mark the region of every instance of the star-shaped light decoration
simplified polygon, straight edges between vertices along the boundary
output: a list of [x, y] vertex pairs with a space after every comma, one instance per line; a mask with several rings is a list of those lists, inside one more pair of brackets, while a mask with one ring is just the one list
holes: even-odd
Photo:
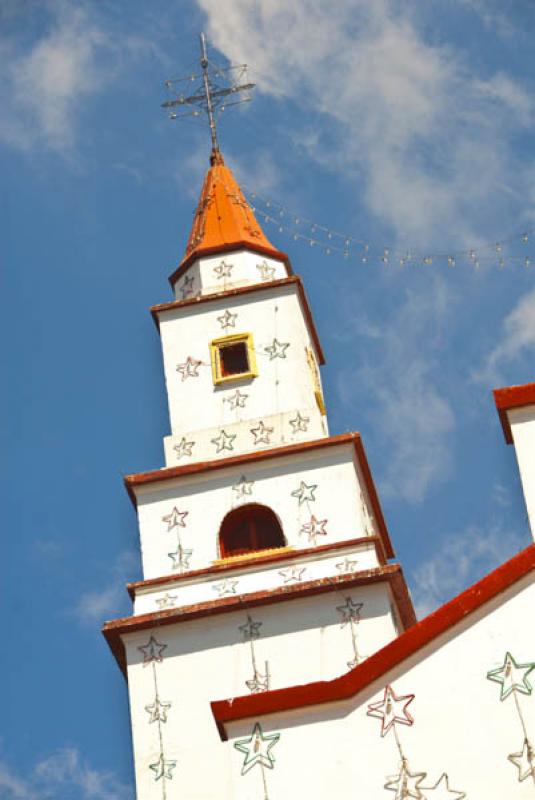
[[237, 317], [237, 313], [231, 313], [227, 308], [223, 315], [217, 317], [217, 321], [218, 320], [223, 330], [227, 330], [230, 327], [235, 327], [235, 322]]
[[256, 268], [260, 271], [261, 279], [263, 281], [268, 281], [273, 280], [275, 272], [275, 267], [269, 266], [265, 260], [261, 264], [257, 264]]
[[426, 773], [414, 773], [410, 772], [406, 760], [403, 760], [400, 771], [397, 775], [387, 778], [387, 782], [384, 786], [385, 789], [396, 792], [394, 800], [407, 800], [410, 798], [417, 800], [424, 800], [424, 796], [420, 790], [419, 785], [426, 778]]
[[264, 422], [260, 421], [259, 425], [255, 428], [250, 430], [254, 437], [254, 444], [256, 445], [262, 443], [271, 444], [270, 437], [273, 433], [274, 429], [273, 427], [265, 426]]
[[198, 369], [202, 365], [202, 361], [195, 359], [190, 356], [188, 356], [185, 362], [176, 366], [176, 371], [180, 373], [183, 381], [190, 377], [199, 377]]
[[156, 603], [159, 607], [161, 609], [174, 606], [177, 599], [177, 595], [171, 595], [167, 592], [163, 597], [156, 599]]
[[296, 433], [300, 431], [306, 432], [308, 429], [308, 425], [311, 420], [307, 417], [302, 416], [298, 410], [296, 417], [289, 421], [292, 428], [292, 433]]
[[157, 697], [153, 704], [145, 706], [145, 710], [149, 713], [149, 724], [158, 721], [163, 723], [167, 723], [167, 713], [171, 706], [171, 702], [160, 701]]
[[530, 663], [518, 664], [510, 653], [507, 652], [502, 666], [487, 673], [487, 679], [501, 684], [500, 699], [503, 701], [513, 692], [517, 691], [524, 694], [530, 695], [532, 691], [532, 687], [527, 677], [535, 668], [535, 663]]
[[250, 615], [247, 615], [247, 622], [243, 625], [239, 627], [240, 632], [241, 631], [246, 641], [252, 640], [260, 637], [260, 630], [259, 630], [263, 623], [261, 622], [256, 622], [252, 619]]
[[237, 434], [227, 434], [225, 430], [222, 429], [219, 434], [219, 436], [211, 440], [211, 443], [216, 446], [216, 453], [219, 453], [225, 450], [233, 451], [233, 443], [236, 438]]
[[286, 358], [286, 351], [290, 344], [291, 343], [283, 343], [279, 342], [275, 337], [271, 346], [264, 347], [264, 351], [269, 354], [270, 358], [269, 360], [272, 360], [276, 358]]
[[343, 605], [336, 608], [342, 615], [342, 620], [341, 627], [344, 627], [351, 622], [360, 623], [360, 612], [363, 607], [363, 603], [357, 603], [350, 597], [345, 597], [346, 603]]
[[184, 457], [192, 457], [192, 449], [195, 444], [195, 441], [187, 441], [183, 436], [181, 440], [177, 445], [172, 446], [176, 453], [177, 461]]
[[232, 486], [232, 490], [235, 492], [237, 497], [240, 498], [252, 494], [252, 488], [255, 482], [253, 481], [248, 481], [243, 474], [238, 481]]
[[151, 635], [147, 644], [142, 646], [138, 646], [138, 650], [143, 654], [144, 660], [144, 666], [152, 662], [163, 662], [163, 651], [167, 648], [167, 644], [158, 643], [154, 636]]
[[283, 576], [284, 584], [294, 582], [298, 583], [302, 581], [302, 577], [305, 571], [306, 571], [306, 567], [290, 567], [283, 570], [279, 571], [279, 575]]
[[230, 277], [234, 264], [229, 264], [222, 260], [220, 264], [213, 269], [214, 274], [216, 275], [218, 279]]
[[180, 288], [181, 293], [182, 295], [182, 299], [186, 299], [189, 296], [193, 295], [194, 293], [193, 287], [195, 280], [194, 276], [186, 276]]
[[228, 578], [218, 584], [214, 584], [212, 587], [213, 590], [218, 592], [218, 596], [221, 597], [227, 594], [236, 594], [236, 587], [238, 583], [238, 580], [228, 579]]
[[321, 535], [327, 535], [327, 531], [325, 529], [328, 520], [326, 519], [320, 521], [313, 515], [312, 515], [309, 523], [303, 525], [300, 530], [300, 534], [303, 533], [307, 534], [309, 540], [314, 544], [316, 543], [316, 538]]
[[149, 765], [150, 769], [155, 772], [155, 781], [163, 778], [166, 779], [173, 779], [172, 771], [176, 766], [176, 760], [169, 760], [165, 759], [163, 753], [162, 753], [156, 763]]
[[351, 558], [346, 557], [343, 561], [339, 562], [335, 565], [336, 569], [340, 571], [343, 574], [356, 572], [358, 565], [358, 561], [350, 559]]
[[235, 410], [237, 408], [244, 408], [248, 395], [239, 391], [239, 389], [236, 390], [231, 396], [223, 398], [223, 402], [228, 402], [231, 410]]
[[168, 532], [177, 527], [186, 527], [185, 520], [186, 516], [190, 513], [188, 511], [182, 512], [179, 511], [175, 505], [172, 510], [170, 514], [162, 517], [162, 521], [167, 523], [167, 530]]
[[190, 562], [193, 552], [191, 549], [186, 549], [179, 545], [176, 551], [167, 554], [173, 563], [172, 569], [182, 572], [187, 571], [190, 567]]
[[316, 485], [307, 485], [305, 482], [301, 481], [299, 487], [295, 490], [291, 492], [291, 496], [297, 498], [299, 506], [308, 501], [315, 501], [314, 491], [319, 487]]
[[245, 684], [252, 694], [263, 692], [269, 690], [269, 677], [268, 664], [266, 661], [265, 667], [266, 671], [264, 675], [257, 670], [255, 670], [254, 676], [251, 680], [246, 680]]
[[257, 764], [273, 769], [275, 763], [275, 759], [271, 751], [274, 746], [280, 739], [280, 733], [276, 733], [269, 735], [264, 735], [260, 723], [255, 723], [251, 736], [249, 738], [238, 740], [234, 743], [234, 747], [241, 752], [245, 754], [245, 757], [240, 774], [244, 775]]
[[516, 766], [518, 770], [518, 781], [522, 782], [531, 775], [535, 776], [535, 752], [528, 739], [525, 737], [523, 744], [522, 751], [508, 755], [508, 760]]
[[466, 793], [450, 789], [449, 784], [449, 778], [447, 774], [443, 773], [437, 782], [433, 787], [421, 787], [425, 793], [424, 797], [427, 800], [450, 800], [462, 800], [466, 797]]
[[408, 705], [414, 700], [415, 695], [411, 694], [403, 696], [396, 696], [391, 686], [387, 685], [384, 690], [384, 695], [382, 700], [368, 705], [367, 715], [381, 719], [381, 736], [385, 736], [388, 731], [397, 723], [410, 726], [415, 722], [407, 709]]

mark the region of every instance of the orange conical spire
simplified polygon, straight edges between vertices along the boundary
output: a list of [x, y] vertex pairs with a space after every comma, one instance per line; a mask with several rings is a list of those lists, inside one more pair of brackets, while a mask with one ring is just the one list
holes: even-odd
[[265, 236], [230, 169], [226, 166], [219, 150], [213, 150], [210, 159], [211, 165], [205, 178], [184, 257], [179, 268], [181, 270], [199, 256], [242, 248], [250, 249], [263, 254], [286, 260], [286, 256], [275, 248]]

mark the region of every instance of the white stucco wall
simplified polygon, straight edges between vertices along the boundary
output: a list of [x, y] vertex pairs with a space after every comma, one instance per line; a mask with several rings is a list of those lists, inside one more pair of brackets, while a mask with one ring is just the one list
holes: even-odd
[[[203, 258], [194, 261], [191, 265], [175, 284], [175, 295], [177, 300], [199, 295], [211, 294], [234, 288], [285, 278], [289, 274], [286, 266], [283, 262], [245, 250], [241, 250], [231, 253]], [[217, 270], [223, 263], [228, 269]]]
[[512, 409], [507, 412], [511, 428], [528, 515], [532, 535], [535, 539], [535, 404], [516, 409]]

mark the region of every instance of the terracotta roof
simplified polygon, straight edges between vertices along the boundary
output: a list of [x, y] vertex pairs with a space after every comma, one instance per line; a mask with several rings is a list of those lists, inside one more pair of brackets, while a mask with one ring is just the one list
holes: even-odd
[[496, 406], [498, 410], [506, 442], [509, 444], [513, 444], [513, 439], [507, 411], [514, 408], [535, 404], [535, 383], [520, 385], [496, 389], [493, 392]]
[[184, 257], [180, 265], [170, 278], [172, 284], [186, 266], [200, 256], [242, 248], [250, 249], [286, 262], [287, 256], [276, 249], [269, 241], [260, 227], [231, 170], [225, 165], [222, 155], [218, 152], [213, 152], [211, 159], [211, 165], [205, 177]]
[[315, 705], [345, 700], [354, 696], [374, 681], [380, 678], [431, 642], [535, 569], [535, 544], [532, 544], [452, 600], [407, 630], [396, 639], [348, 672], [330, 681], [315, 682], [211, 703], [212, 711], [222, 739], [227, 740], [225, 725], [230, 722], [248, 718], [258, 718], [264, 715], [298, 709]]

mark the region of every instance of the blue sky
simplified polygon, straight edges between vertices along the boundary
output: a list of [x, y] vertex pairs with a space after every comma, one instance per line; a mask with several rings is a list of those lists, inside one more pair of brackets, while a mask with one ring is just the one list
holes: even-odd
[[[361, 431], [396, 550], [420, 611], [431, 610], [530, 542], [513, 449], [505, 447], [490, 389], [534, 380], [535, 328], [535, 267], [524, 267], [519, 259], [535, 255], [535, 237], [522, 244], [519, 234], [535, 227], [534, 60], [535, 6], [528, 0], [431, 0], [427, 3], [350, 0], [328, 5], [310, 0], [221, 0], [60, 2], [5, 0], [0, 4], [0, 152], [4, 190], [1, 195], [3, 377], [2, 420], [4, 538], [2, 707], [5, 724], [0, 742], [0, 795], [7, 800], [122, 800], [133, 796], [127, 690], [99, 632], [102, 620], [130, 613], [124, 583], [140, 578], [136, 517], [122, 486], [122, 475], [163, 466], [162, 437], [169, 431], [159, 340], [147, 308], [171, 298], [167, 278], [182, 256], [209, 149], [208, 131], [196, 122], [172, 123], [160, 109], [165, 78], [188, 73], [197, 57], [197, 32], [206, 30], [214, 61], [248, 62], [257, 85], [255, 100], [221, 119], [220, 136], [225, 158], [244, 184], [296, 213], [368, 241], [374, 256], [367, 261], [329, 257], [267, 223], [266, 232], [275, 245], [289, 253], [296, 273], [303, 275], [328, 362], [323, 371], [331, 432]], [[466, 259], [451, 270], [441, 262], [384, 265], [378, 256], [386, 245], [393, 250], [434, 253], [473, 249], [485, 255], [478, 270]], [[491, 244], [514, 235], [501, 270]]]

